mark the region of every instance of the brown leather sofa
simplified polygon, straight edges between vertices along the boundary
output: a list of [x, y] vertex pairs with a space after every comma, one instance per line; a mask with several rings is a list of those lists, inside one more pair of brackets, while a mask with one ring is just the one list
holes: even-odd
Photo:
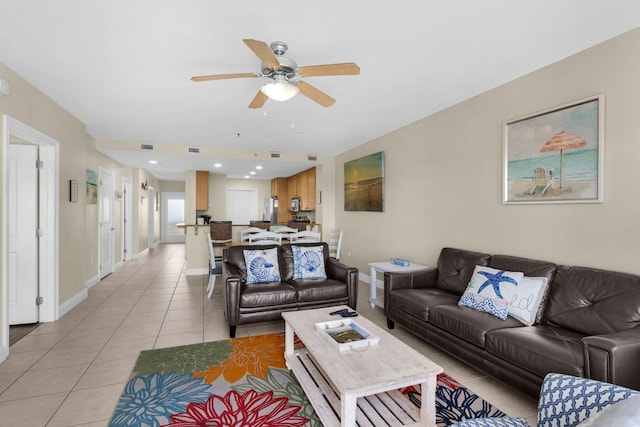
[[[291, 244], [278, 245], [278, 256], [281, 281], [246, 285], [247, 272], [243, 250], [256, 249], [256, 246], [244, 245], [230, 247], [224, 250], [222, 267], [223, 273], [223, 298], [226, 318], [229, 325], [230, 337], [235, 338], [237, 325], [279, 320], [282, 312], [341, 305], [347, 305], [356, 310], [358, 283], [358, 269], [347, 266], [330, 257], [327, 243], [300, 243], [299, 246], [323, 246], [324, 260], [327, 279], [307, 279], [293, 280], [294, 265]], [[266, 249], [276, 247], [276, 245], [262, 245]]]
[[[422, 338], [476, 368], [529, 395], [537, 396], [546, 374], [552, 372], [590, 378], [640, 390], [640, 276], [591, 268], [559, 265], [549, 262], [504, 255], [493, 255], [446, 247], [441, 251], [436, 267], [414, 273], [384, 273], [385, 311], [389, 328], [393, 328], [396, 322]], [[476, 265], [487, 266], [502, 270], [523, 272], [530, 277], [547, 277], [550, 284], [548, 295], [540, 321], [532, 326], [526, 326], [510, 316], [505, 320], [457, 304], [469, 281]]]

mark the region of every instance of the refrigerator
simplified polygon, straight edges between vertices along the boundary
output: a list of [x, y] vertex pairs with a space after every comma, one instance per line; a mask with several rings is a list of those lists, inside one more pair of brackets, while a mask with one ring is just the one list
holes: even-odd
[[265, 203], [264, 207], [263, 220], [265, 221], [269, 221], [271, 225], [278, 225], [278, 197], [270, 197], [265, 199]]

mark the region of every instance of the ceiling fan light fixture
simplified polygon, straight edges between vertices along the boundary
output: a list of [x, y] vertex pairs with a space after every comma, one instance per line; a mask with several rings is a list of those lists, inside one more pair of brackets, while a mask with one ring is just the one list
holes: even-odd
[[268, 81], [261, 87], [260, 91], [269, 98], [276, 101], [286, 101], [292, 98], [299, 93], [299, 88], [287, 80], [284, 76], [276, 75], [272, 80]]

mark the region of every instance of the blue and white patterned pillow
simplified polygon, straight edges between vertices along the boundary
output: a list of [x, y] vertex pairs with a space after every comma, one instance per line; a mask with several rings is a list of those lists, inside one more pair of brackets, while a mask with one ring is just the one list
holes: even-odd
[[246, 284], [265, 282], [280, 281], [281, 279], [279, 269], [277, 248], [273, 248], [269, 249], [243, 250], [247, 271]]
[[323, 246], [318, 246], [306, 247], [293, 245], [292, 247], [294, 266], [294, 279], [321, 278], [327, 278], [324, 263], [324, 259]]
[[525, 275], [521, 272], [510, 272], [482, 266], [476, 266], [470, 281], [465, 291], [458, 304], [464, 306], [491, 314], [503, 320], [507, 318], [509, 306], [519, 282]]

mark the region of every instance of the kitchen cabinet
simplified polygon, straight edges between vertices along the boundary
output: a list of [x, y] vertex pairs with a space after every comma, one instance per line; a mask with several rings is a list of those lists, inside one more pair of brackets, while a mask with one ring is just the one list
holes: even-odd
[[305, 171], [301, 173], [301, 178], [299, 182], [299, 186], [298, 190], [300, 194], [301, 202], [300, 210], [305, 211], [314, 211], [316, 202], [316, 172], [315, 167]]
[[207, 211], [209, 208], [209, 171], [196, 171], [196, 211]]
[[290, 203], [290, 197], [288, 191], [288, 178], [280, 177], [281, 178], [276, 178], [271, 181], [271, 197], [278, 197], [278, 224], [285, 224], [289, 217], [288, 211]]

